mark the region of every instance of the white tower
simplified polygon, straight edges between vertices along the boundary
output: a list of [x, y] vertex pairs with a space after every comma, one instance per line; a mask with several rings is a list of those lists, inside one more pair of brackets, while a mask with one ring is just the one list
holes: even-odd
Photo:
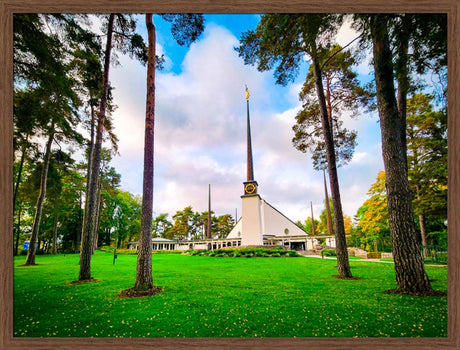
[[249, 92], [246, 86], [247, 114], [247, 181], [243, 183], [244, 185], [244, 195], [241, 196], [242, 199], [241, 246], [254, 245], [263, 245], [263, 238], [261, 214], [261, 199], [257, 191], [258, 184], [254, 179], [253, 168], [252, 149], [250, 123], [249, 110]]

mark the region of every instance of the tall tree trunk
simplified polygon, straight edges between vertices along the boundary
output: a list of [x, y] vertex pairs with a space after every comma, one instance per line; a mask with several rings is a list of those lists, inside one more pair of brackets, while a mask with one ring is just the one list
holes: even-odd
[[52, 143], [54, 139], [54, 129], [55, 125], [53, 120], [50, 130], [50, 134], [46, 146], [46, 148], [41, 176], [40, 188], [39, 195], [37, 201], [35, 214], [32, 229], [28, 252], [25, 265], [35, 265], [35, 257], [36, 253], [35, 248], [38, 237], [43, 207], [46, 196], [48, 170], [50, 161], [51, 149]]
[[329, 124], [332, 135], [333, 135], [333, 128], [332, 109], [331, 95], [330, 82], [330, 78], [327, 74], [326, 77], [326, 92], [325, 99], [326, 97], [325, 103], [326, 101], [326, 107], [328, 115]]
[[334, 220], [336, 244], [336, 249], [338, 276], [341, 278], [347, 278], [352, 277], [351, 271], [348, 258], [348, 253], [346, 243], [345, 233], [339, 186], [336, 163], [335, 152], [332, 129], [329, 120], [322, 81], [322, 75], [319, 63], [315, 52], [312, 56], [315, 78], [315, 82], [320, 110], [324, 139], [326, 147], [326, 152], [333, 205], [334, 213]]
[[[82, 226], [77, 229], [78, 230], [79, 228], [80, 236], [76, 233], [73, 244], [73, 249], [75, 253], [78, 253], [79, 246], [81, 249], [81, 238], [83, 223], [83, 221], [82, 212], [80, 208], [79, 213], [79, 224]], [[79, 204], [79, 208], [83, 207], [82, 206], [82, 192], [80, 189]]]
[[147, 89], [146, 112], [144, 152], [143, 194], [142, 203], [141, 233], [140, 234], [137, 264], [136, 277], [134, 288], [136, 290], [146, 290], [153, 287], [152, 266], [152, 221], [153, 197], [154, 143], [154, 129], [155, 87], [155, 46], [156, 38], [155, 27], [153, 23], [152, 14], [146, 14], [146, 22], [148, 34], [148, 53], [147, 76]]
[[314, 218], [313, 209], [312, 202], [310, 201], [311, 208], [311, 212], [312, 226], [312, 235], [314, 236], [316, 231], [315, 226]]
[[21, 229], [21, 215], [22, 209], [23, 208], [19, 207], [18, 212], [18, 220], [16, 234], [15, 251], [14, 255], [17, 256], [19, 251], [18, 244], [19, 246], [19, 241]]
[[421, 237], [422, 245], [425, 246], [427, 245], [426, 234], [426, 230], [425, 219], [424, 215], [420, 214], [419, 217], [419, 222], [421, 234]]
[[94, 252], [97, 248], [98, 239], [99, 219], [100, 212], [101, 198], [101, 194], [102, 184], [99, 180], [97, 195], [97, 205], [95, 219], [94, 217], [95, 221], [94, 227], [95, 231], [93, 235], [92, 254], [94, 254]]
[[398, 84], [397, 95], [397, 100], [398, 112], [401, 123], [401, 138], [406, 167], [406, 173], [408, 169], [407, 158], [406, 124], [407, 114], [407, 95], [409, 87], [408, 66], [409, 29], [409, 21], [411, 20], [410, 15], [405, 15], [401, 18], [403, 22], [402, 29], [399, 34], [400, 45], [398, 50], [397, 67], [397, 73], [396, 75]]
[[98, 183], [101, 159], [101, 152], [104, 123], [106, 112], [109, 83], [109, 75], [110, 61], [112, 46], [112, 39], [114, 20], [114, 14], [110, 14], [108, 24], [103, 77], [101, 98], [96, 133], [96, 138], [93, 152], [91, 160], [91, 176], [87, 194], [88, 206], [88, 212], [82, 228], [80, 267], [79, 280], [87, 280], [91, 279], [91, 262], [93, 237], [95, 230], [95, 218], [97, 206], [97, 187]]
[[19, 167], [16, 181], [14, 189], [13, 200], [13, 212], [14, 212], [16, 204], [17, 195], [22, 174], [22, 171], [24, 163], [28, 140], [29, 135], [26, 135], [26, 138], [23, 145], [22, 150], [21, 158]]
[[[91, 179], [91, 174], [92, 156], [94, 147], [95, 129], [95, 112], [93, 103], [90, 97], [91, 103], [90, 101], [91, 109], [90, 138], [90, 142], [88, 148], [88, 152], [87, 175], [86, 189], [85, 193], [88, 194], [89, 192], [89, 186]], [[83, 215], [83, 222], [82, 227], [86, 227], [86, 222], [88, 215], [89, 200], [86, 194], [85, 201], [85, 205]]]
[[54, 217], [53, 230], [53, 247], [52, 254], [56, 255], [57, 253], [57, 235], [58, 217], [58, 213], [56, 209]]
[[[425, 217], [421, 212], [418, 216], [419, 218], [419, 222], [421, 237], [422, 245], [427, 247], [426, 232]], [[415, 186], [416, 190], [417, 199], [420, 200], [420, 190], [419, 185], [417, 185]], [[428, 249], [425, 247], [424, 249], [423, 247], [424, 256], [426, 257], [428, 253]]]
[[425, 271], [420, 251], [417, 244], [413, 216], [411, 195], [407, 175], [405, 157], [403, 151], [401, 132], [401, 121], [398, 114], [393, 78], [393, 68], [389, 43], [387, 24], [387, 19], [385, 15], [372, 15], [369, 22], [373, 46], [374, 64], [382, 142], [382, 150], [385, 170], [389, 223], [398, 291], [404, 293], [421, 293], [433, 291]]
[[334, 233], [332, 225], [332, 219], [330, 206], [329, 202], [329, 198], [327, 188], [327, 186], [325, 172], [323, 169], [324, 184], [325, 192], [325, 202], [326, 218], [328, 234], [331, 235], [335, 234]]

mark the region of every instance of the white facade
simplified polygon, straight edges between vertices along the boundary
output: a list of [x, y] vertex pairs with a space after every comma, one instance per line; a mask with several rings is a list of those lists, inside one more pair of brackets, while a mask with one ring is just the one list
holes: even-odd
[[293, 222], [272, 206], [262, 199], [261, 201], [262, 225], [263, 234], [265, 235], [286, 236], [284, 237], [295, 236], [307, 236], [307, 233], [299, 227]]
[[242, 196], [242, 211], [243, 213], [241, 221], [241, 228], [242, 232], [241, 237], [241, 243], [243, 246], [254, 245], [263, 245], [263, 234], [262, 211], [261, 207], [262, 203], [261, 199], [259, 195], [255, 194], [256, 195], [246, 195]]
[[297, 237], [302, 236], [307, 237], [307, 233], [299, 227], [293, 222], [269, 204], [258, 195], [242, 196], [242, 217], [237, 223], [226, 238], [241, 238], [242, 242], [242, 246], [251, 245], [263, 245], [263, 235], [289, 238], [294, 236]]

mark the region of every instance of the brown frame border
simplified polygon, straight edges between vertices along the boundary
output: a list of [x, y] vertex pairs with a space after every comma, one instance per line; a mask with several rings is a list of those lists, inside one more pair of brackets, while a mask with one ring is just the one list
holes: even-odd
[[[0, 349], [85, 349], [94, 347], [115, 349], [124, 348], [161, 348], [182, 349], [197, 348], [210, 349], [235, 347], [255, 349], [272, 348], [295, 349], [303, 348], [354, 349], [392, 349], [396, 348], [417, 349], [460, 349], [460, 327], [459, 323], [460, 299], [460, 276], [459, 247], [460, 216], [457, 210], [460, 205], [460, 160], [460, 104], [455, 100], [460, 91], [460, 72], [458, 66], [460, 55], [460, 2], [455, 0], [292, 0], [288, 2], [284, 0], [192, 0], [98, 0], [0, 0], [0, 237], [2, 241], [0, 247]], [[449, 132], [448, 149], [449, 196], [448, 201], [448, 236], [450, 253], [448, 259], [448, 338], [442, 338], [283, 338], [267, 338], [263, 339], [245, 338], [101, 338], [13, 338], [13, 262], [10, 255], [13, 250], [12, 229], [12, 137], [13, 133], [12, 110], [12, 14], [21, 12], [68, 12], [79, 13], [134, 12], [138, 13], [151, 12], [251, 13], [278, 12], [290, 13], [301, 12], [331, 12], [344, 13], [367, 12], [438, 12], [448, 14], [448, 91], [448, 128]]]

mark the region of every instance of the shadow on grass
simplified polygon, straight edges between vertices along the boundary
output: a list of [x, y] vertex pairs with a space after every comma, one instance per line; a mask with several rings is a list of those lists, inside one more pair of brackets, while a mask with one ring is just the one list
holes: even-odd
[[98, 282], [101, 281], [93, 278], [86, 280], [77, 280], [69, 282], [66, 284], [68, 285], [81, 284], [94, 282]]
[[125, 290], [120, 291], [120, 298], [131, 297], [141, 297], [152, 296], [157, 294], [161, 292], [163, 289], [162, 287], [153, 286], [153, 287], [146, 290], [135, 290], [134, 288], [130, 288]]
[[434, 290], [430, 291], [420, 292], [413, 292], [401, 291], [398, 289], [392, 289], [384, 291], [385, 294], [396, 294], [403, 295], [418, 296], [422, 296], [426, 297], [431, 296], [438, 297], [447, 296], [446, 292]]
[[350, 277], [343, 277], [336, 275], [331, 276], [337, 279], [346, 280], [363, 280], [361, 279], [363, 278], [354, 276]]

